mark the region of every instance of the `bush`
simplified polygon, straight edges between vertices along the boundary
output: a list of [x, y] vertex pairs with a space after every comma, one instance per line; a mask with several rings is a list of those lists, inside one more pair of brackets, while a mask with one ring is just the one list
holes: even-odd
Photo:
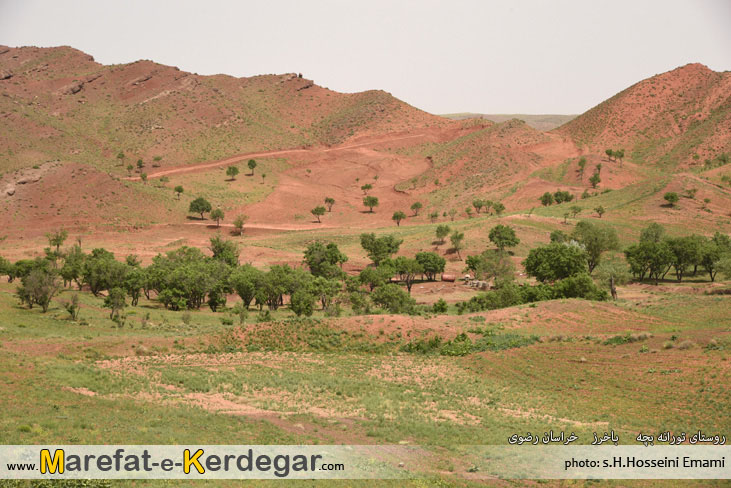
[[371, 295], [372, 302], [391, 313], [408, 313], [412, 312], [416, 303], [414, 299], [404, 290], [396, 284], [389, 283], [379, 287], [374, 290]]
[[446, 301], [444, 299], [440, 298], [437, 302], [433, 304], [432, 309], [433, 312], [439, 314], [446, 314], [448, 311], [448, 305]]
[[299, 289], [291, 297], [290, 306], [291, 310], [298, 316], [311, 316], [314, 309], [315, 297], [308, 291]]

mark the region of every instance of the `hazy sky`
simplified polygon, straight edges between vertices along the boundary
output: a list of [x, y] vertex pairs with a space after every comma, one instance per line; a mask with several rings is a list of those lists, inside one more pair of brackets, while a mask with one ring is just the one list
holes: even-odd
[[700, 62], [717, 71], [731, 70], [731, 0], [556, 0], [552, 1], [428, 0], [353, 1], [317, 0], [216, 1], [208, 0], [147, 1], [0, 0], [0, 44], [49, 46], [70, 45], [93, 55], [97, 61], [107, 64], [149, 59], [201, 74], [224, 73], [239, 76], [273, 73], [299, 72], [323, 86], [342, 92], [382, 89], [422, 109], [435, 113], [472, 111], [486, 113], [580, 113], [639, 80], [690, 62]]

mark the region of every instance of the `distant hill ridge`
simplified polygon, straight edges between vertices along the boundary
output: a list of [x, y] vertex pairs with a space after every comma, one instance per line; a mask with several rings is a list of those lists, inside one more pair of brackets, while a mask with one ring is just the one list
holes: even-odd
[[482, 118], [497, 123], [504, 122], [513, 119], [517, 119], [525, 121], [528, 125], [538, 130], [547, 131], [554, 129], [568, 122], [578, 115], [546, 114], [492, 114], [470, 113], [455, 113], [453, 114], [444, 114], [441, 116], [455, 120], [462, 120], [472, 118]]

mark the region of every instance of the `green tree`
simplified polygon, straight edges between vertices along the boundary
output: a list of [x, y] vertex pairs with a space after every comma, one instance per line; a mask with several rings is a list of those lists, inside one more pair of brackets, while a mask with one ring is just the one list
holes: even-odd
[[75, 281], [80, 291], [81, 290], [83, 283], [81, 278], [86, 257], [79, 245], [74, 245], [65, 255], [64, 263], [59, 272], [64, 282], [65, 285]]
[[452, 249], [457, 253], [459, 259], [461, 260], [461, 256], [460, 252], [463, 248], [464, 242], [464, 233], [456, 230], [450, 235], [450, 240], [452, 245]]
[[665, 193], [664, 198], [667, 202], [667, 205], [671, 207], [675, 206], [675, 204], [679, 201], [679, 197], [677, 193], [675, 192], [669, 192]]
[[320, 223], [321, 222], [320, 217], [324, 215], [327, 209], [323, 206], [317, 206], [311, 210], [311, 214], [316, 217], [318, 223]]
[[580, 221], [575, 227], [570, 237], [575, 240], [583, 246], [587, 255], [588, 272], [591, 274], [596, 266], [600, 263], [602, 254], [607, 251], [611, 250], [615, 250], [619, 248], [619, 241], [617, 233], [613, 228], [602, 226], [586, 221]]
[[382, 261], [383, 261], [398, 252], [400, 246], [403, 242], [403, 240], [398, 239], [392, 235], [385, 235], [377, 238], [374, 233], [365, 233], [360, 235], [360, 240], [362, 248], [365, 250], [368, 256], [377, 267]]
[[369, 183], [362, 185], [360, 188], [364, 193], [366, 195], [369, 193], [367, 192], [373, 188], [374, 187], [370, 184]]
[[132, 306], [137, 306], [138, 302], [147, 279], [146, 274], [144, 269], [137, 267], [131, 267], [126, 274], [123, 284], [123, 288], [130, 297]]
[[254, 175], [254, 171], [257, 166], [257, 164], [255, 160], [254, 159], [250, 159], [247, 164], [248, 167], [251, 172], [250, 174], [253, 176]]
[[82, 274], [83, 283], [89, 287], [94, 296], [98, 296], [101, 291], [106, 290], [110, 290], [115, 287], [120, 287], [124, 281], [125, 276], [128, 270], [128, 266], [116, 260], [112, 253], [102, 248], [93, 249], [91, 254], [84, 259]]
[[580, 181], [583, 180], [583, 176], [585, 171], [585, 169], [587, 162], [586, 158], [582, 156], [578, 161], [578, 164]]
[[604, 287], [610, 290], [611, 295], [614, 300], [618, 299], [616, 287], [624, 285], [630, 281], [631, 276], [626, 263], [622, 260], [614, 256], [604, 260], [597, 266], [595, 276], [597, 281]]
[[148, 177], [147, 173], [142, 172], [140, 176], [141, 179], [146, 186], [148, 178]]
[[141, 170], [145, 167], [145, 165], [142, 159], [138, 159], [136, 164], [138, 169]]
[[613, 150], [611, 149], [607, 149], [606, 148], [605, 153], [608, 157], [608, 160], [611, 161], [614, 154]]
[[454, 221], [454, 219], [458, 212], [456, 209], [452, 208], [453, 209], [450, 209], [448, 213], [451, 221]]
[[443, 273], [445, 268], [446, 262], [444, 258], [433, 252], [420, 252], [415, 255], [415, 259], [421, 266], [428, 281], [434, 281], [438, 273]]
[[585, 251], [581, 247], [569, 244], [552, 243], [545, 246], [538, 247], [531, 250], [523, 263], [527, 273], [542, 282], [552, 282], [573, 276], [578, 275], [587, 271], [587, 256]]
[[310, 292], [318, 299], [319, 299], [323, 310], [326, 310], [330, 308], [335, 298], [342, 290], [342, 284], [340, 281], [324, 278], [326, 277], [319, 276], [313, 280], [310, 286]]
[[606, 211], [604, 207], [600, 205], [600, 206], [595, 207], [594, 210], [601, 219], [603, 215]]
[[466, 261], [466, 269], [472, 272], [475, 278], [482, 280], [492, 280], [498, 288], [515, 280], [515, 268], [512, 262], [508, 256], [495, 250], [485, 250], [482, 254], [475, 256], [467, 256]]
[[329, 213], [330, 211], [331, 213], [332, 208], [335, 203], [335, 199], [334, 199], [330, 197], [326, 197], [324, 201], [327, 207]]
[[388, 283], [395, 273], [394, 269], [388, 264], [381, 264], [380, 266], [376, 267], [369, 266], [363, 269], [359, 275], [358, 278], [360, 284], [368, 286], [370, 291], [372, 291], [376, 288], [385, 284]]
[[189, 213], [199, 213], [202, 219], [204, 219], [204, 213], [211, 212], [212, 208], [211, 204], [203, 197], [199, 197], [190, 202], [189, 208]]
[[392, 220], [396, 222], [398, 227], [399, 225], [400, 227], [400, 222], [406, 218], [406, 214], [404, 212], [400, 211], [395, 211], [392, 217]]
[[108, 295], [104, 301], [104, 307], [111, 309], [110, 315], [110, 319], [114, 320], [126, 306], [126, 292], [123, 288], [119, 287], [115, 287], [110, 290]]
[[174, 191], [176, 194], [178, 200], [179, 200], [181, 195], [184, 191], [184, 189], [182, 185], [177, 185], [176, 187], [175, 185]]
[[489, 240], [497, 246], [498, 250], [502, 253], [508, 247], [515, 247], [520, 243], [520, 239], [517, 237], [513, 228], [506, 225], [499, 224], [492, 228], [489, 233]]
[[589, 179], [590, 185], [591, 183], [592, 188], [596, 189], [598, 185], [601, 181], [601, 178], [598, 172], [592, 175]]
[[46, 236], [50, 246], [54, 246], [56, 254], [60, 254], [60, 248], [64, 243], [68, 237], [68, 232], [65, 230], [61, 230], [51, 233], [47, 233]]
[[439, 215], [438, 211], [434, 211], [429, 214], [430, 221], [433, 223], [437, 221], [439, 216]]
[[363, 198], [363, 202], [364, 206], [369, 207], [370, 213], [373, 213], [373, 208], [377, 206], [378, 206], [379, 202], [378, 198], [373, 196], [367, 196]]
[[577, 205], [572, 205], [569, 210], [573, 218], [574, 218], [582, 211], [582, 207], [581, 207]]
[[130, 176], [131, 176], [133, 169], [134, 171], [134, 166], [132, 164], [128, 164], [126, 169], [127, 169], [129, 177]]
[[21, 278], [21, 284], [17, 289], [17, 294], [21, 301], [27, 304], [31, 309], [34, 304], [39, 305], [45, 314], [48, 310], [52, 299], [61, 287], [58, 277], [55, 271], [38, 266]]
[[664, 227], [660, 224], [653, 222], [641, 231], [640, 238], [640, 242], [647, 242], [658, 243], [662, 241], [664, 237], [665, 233]]
[[441, 244], [444, 244], [446, 236], [449, 235], [449, 234], [451, 230], [449, 226], [445, 224], [442, 224], [438, 225], [435, 232], [437, 238]]
[[343, 274], [342, 265], [348, 261], [348, 257], [338, 249], [338, 246], [332, 242], [324, 244], [318, 240], [309, 244], [304, 253], [304, 261], [312, 274], [317, 277], [334, 278], [340, 278]]
[[476, 213], [479, 214], [481, 210], [484, 206], [484, 203], [482, 199], [477, 199], [473, 200], [472, 204], [475, 209]]
[[251, 303], [255, 298], [258, 285], [261, 281], [263, 277], [263, 273], [250, 265], [246, 264], [235, 269], [230, 276], [230, 283], [233, 289], [240, 297], [245, 308], [248, 309]]
[[422, 203], [418, 202], [416, 202], [412, 204], [410, 208], [413, 211], [414, 215], [414, 216], [418, 216], [419, 211], [421, 210], [423, 206]]
[[239, 174], [239, 170], [237, 166], [228, 166], [226, 170], [226, 174], [229, 178], [231, 180], [235, 180], [236, 176]]
[[563, 231], [561, 230], [555, 230], [550, 233], [550, 242], [553, 243], [566, 243], [570, 241], [570, 237]]
[[213, 260], [221, 261], [229, 266], [234, 267], [238, 266], [239, 262], [240, 251], [236, 242], [224, 239], [219, 235], [210, 238], [210, 243], [209, 250], [211, 251]]
[[631, 271], [638, 279], [643, 280], [647, 277], [653, 280], [657, 284], [659, 279], [663, 278], [672, 266], [674, 256], [670, 247], [666, 241], [654, 242], [650, 241], [647, 241], [629, 246], [624, 252]]
[[414, 299], [404, 290], [396, 284], [389, 283], [378, 287], [371, 293], [371, 298], [374, 303], [389, 312], [395, 314], [412, 312], [416, 304]]
[[553, 195], [554, 199], [557, 204], [560, 204], [566, 202], [570, 202], [574, 197], [570, 192], [566, 191], [557, 190]]
[[422, 274], [426, 271], [416, 259], [399, 256], [392, 261], [391, 265], [395, 271], [399, 276], [400, 280], [406, 285], [409, 295], [413, 284], [417, 276]]
[[499, 202], [492, 202], [492, 207], [496, 214], [499, 216], [505, 211], [505, 206], [503, 203]]
[[223, 211], [219, 206], [211, 211], [210, 217], [214, 220], [216, 221], [217, 227], [220, 227], [220, 221], [224, 219], [225, 215]]
[[241, 214], [234, 219], [233, 224], [236, 232], [240, 237], [243, 233], [245, 224], [248, 219], [248, 216]]
[[621, 168], [623, 160], [625, 153], [624, 149], [619, 149], [613, 153], [616, 158], [619, 159], [620, 165]]
[[666, 240], [673, 256], [672, 260], [672, 264], [675, 270], [677, 281], [681, 282], [683, 277], [687, 272], [689, 268], [695, 264], [700, 262], [702, 257], [702, 242], [694, 236], [683, 236], [685, 237], [671, 238]]
[[549, 206], [553, 204], [554, 202], [554, 197], [550, 192], [546, 192], [540, 197], [540, 201], [543, 206]]
[[291, 297], [290, 302], [290, 309], [298, 316], [311, 316], [313, 312], [314, 308], [315, 297], [309, 290], [301, 289], [295, 292]]

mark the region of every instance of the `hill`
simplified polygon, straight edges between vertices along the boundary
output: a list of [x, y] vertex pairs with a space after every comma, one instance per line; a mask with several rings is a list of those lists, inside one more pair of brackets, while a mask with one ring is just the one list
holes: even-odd
[[653, 163], [665, 168], [686, 167], [703, 165], [706, 159], [711, 160], [726, 152], [731, 151], [731, 72], [715, 72], [700, 64], [689, 64], [671, 71], [648, 78], [626, 89], [557, 129], [557, 133], [569, 136], [579, 145], [590, 151], [603, 152], [605, 148], [625, 148], [633, 161], [639, 163]]
[[451, 122], [416, 109], [382, 91], [376, 90], [350, 94], [339, 93], [317, 85], [300, 74], [268, 75], [240, 78], [223, 75], [202, 76], [145, 60], [121, 65], [105, 66], [94, 61], [93, 57], [70, 47], [42, 48], [29, 47], [15, 48], [0, 46], [0, 147], [3, 151], [2, 170], [23, 168], [52, 160], [65, 160], [92, 164], [98, 168], [124, 174], [127, 165], [140, 159], [155, 166], [177, 165], [222, 158], [237, 153], [299, 147], [337, 144], [354, 137], [424, 127], [450, 126]]
[[441, 114], [444, 117], [455, 120], [461, 120], [473, 118], [478, 118], [488, 120], [497, 123], [505, 122], [514, 119], [525, 121], [527, 125], [541, 131], [548, 131], [557, 128], [573, 119], [578, 115], [546, 114], [491, 114], [471, 113], [467, 112], [465, 113]]

